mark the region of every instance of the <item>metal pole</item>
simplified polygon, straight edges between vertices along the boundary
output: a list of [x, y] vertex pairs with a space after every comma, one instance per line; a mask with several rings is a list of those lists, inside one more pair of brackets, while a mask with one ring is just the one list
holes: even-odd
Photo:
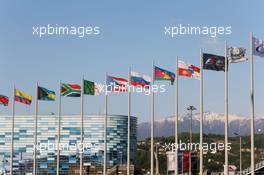
[[255, 175], [255, 171], [254, 148], [254, 132], [255, 128], [254, 123], [254, 64], [253, 51], [253, 47], [252, 42], [253, 34], [251, 31], [250, 36], [250, 97], [251, 101], [250, 105], [251, 117], [251, 175]]
[[81, 91], [81, 143], [80, 158], [80, 175], [83, 175], [83, 154], [84, 148], [83, 143], [84, 137], [83, 139], [84, 132], [84, 128], [83, 124], [84, 118], [84, 78], [82, 78], [81, 86], [82, 84]]
[[34, 131], [35, 129], [34, 134], [34, 153], [33, 168], [33, 175], [36, 175], [37, 173], [37, 120], [38, 116], [37, 118], [38, 114], [38, 83], [36, 83], [36, 91], [35, 106], [35, 116]]
[[15, 88], [15, 84], [14, 86], [13, 93], [13, 97], [12, 112], [12, 122], [11, 126], [12, 124], [11, 135], [11, 147], [10, 162], [10, 175], [13, 175], [13, 160], [14, 144], [14, 126], [15, 110], [15, 93], [16, 89]]
[[228, 52], [227, 45], [227, 41], [225, 41], [225, 159], [224, 174], [227, 175], [229, 174], [229, 169], [228, 171], [229, 167], [228, 169], [229, 166], [228, 161], [228, 152], [227, 148], [228, 142], [228, 57], [227, 50]]
[[[155, 116], [154, 111], [154, 93], [152, 90], [151, 106], [151, 175], [154, 175], [154, 114]], [[152, 68], [152, 87], [154, 84], [154, 63], [153, 61]]]
[[240, 167], [239, 174], [242, 174], [242, 136], [239, 134], [235, 132], [234, 135], [238, 136], [239, 138], [239, 156], [240, 162], [239, 160]]
[[[190, 114], [190, 144], [192, 145], [192, 113], [193, 109], [189, 110], [191, 111]], [[191, 175], [192, 173], [192, 169], [191, 164], [192, 164], [191, 160], [192, 150], [191, 151], [192, 147], [191, 146], [191, 149], [189, 151], [190, 155], [189, 153], [189, 174]]]
[[156, 148], [156, 152], [155, 156], [156, 162], [156, 175], [159, 175], [159, 167], [158, 154], [158, 147], [159, 143], [157, 143], [155, 144]]
[[179, 93], [178, 76], [178, 64], [179, 58], [177, 55], [176, 60], [176, 87], [175, 91], [176, 96], [175, 103], [176, 107], [175, 105], [175, 118], [176, 116], [175, 121], [175, 169], [174, 174], [177, 175], [178, 175], [178, 128], [179, 108], [178, 110], [179, 106]]
[[192, 143], [192, 121], [193, 109], [191, 109], [190, 116], [190, 143]]
[[56, 170], [57, 168], [56, 172], [58, 172], [55, 174], [59, 175], [60, 169], [60, 140], [61, 124], [61, 80], [59, 83], [59, 92], [58, 107], [58, 129], [57, 133], [58, 131], [57, 136], [57, 166]]
[[130, 81], [131, 77], [131, 68], [129, 68], [128, 73], [128, 90], [127, 88], [128, 92], [128, 125], [127, 129], [128, 131], [127, 140], [128, 138], [127, 147], [127, 175], [130, 175], [130, 128], [131, 122], [130, 124], [131, 116], [130, 118], [131, 114], [131, 93], [129, 88], [131, 80]]
[[242, 175], [242, 138], [240, 135], [240, 175]]
[[200, 53], [200, 70], [201, 68], [200, 72], [201, 76], [200, 83], [200, 146], [199, 144], [200, 152], [200, 175], [204, 174], [203, 173], [203, 146], [202, 148], [203, 142], [203, 51], [201, 48]]
[[192, 168], [191, 163], [192, 165], [191, 161], [192, 151], [192, 119], [193, 111], [197, 109], [193, 106], [190, 106], [186, 109], [189, 110], [190, 110], [190, 125], [189, 127], [190, 131], [189, 135], [190, 133], [190, 144], [189, 149], [190, 147], [189, 154], [189, 173], [190, 175], [193, 173], [191, 172]]
[[[107, 110], [108, 105], [107, 107], [108, 100], [108, 96], [107, 93], [109, 92], [106, 92], [105, 97], [105, 110], [104, 125], [104, 164], [103, 171], [103, 175], [106, 175], [107, 173], [107, 114], [108, 116], [107, 112], [108, 108]], [[106, 80], [105, 84], [107, 85], [107, 78], [108, 74], [106, 72]]]

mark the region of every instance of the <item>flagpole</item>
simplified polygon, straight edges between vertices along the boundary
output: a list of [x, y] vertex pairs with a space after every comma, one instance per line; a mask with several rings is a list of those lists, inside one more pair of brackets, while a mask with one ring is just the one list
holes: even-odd
[[[131, 116], [130, 118], [131, 114], [131, 95], [130, 88], [128, 88], [128, 125], [127, 127], [128, 131], [127, 140], [128, 138], [127, 147], [127, 175], [130, 175], [130, 128], [131, 122], [130, 124]], [[128, 86], [130, 86], [131, 80], [131, 67], [129, 67], [128, 74]]]
[[11, 137], [11, 147], [10, 162], [10, 175], [13, 175], [13, 159], [14, 143], [14, 126], [15, 110], [15, 86], [14, 84], [13, 93], [13, 99], [12, 104], [13, 102], [12, 107], [12, 122]]
[[36, 84], [36, 88], [35, 103], [35, 116], [34, 131], [34, 153], [33, 168], [33, 175], [36, 175], [37, 173], [37, 126], [38, 110], [38, 81]]
[[227, 148], [228, 140], [228, 116], [229, 118], [228, 109], [228, 56], [227, 41], [225, 41], [225, 162], [224, 171], [225, 173], [223, 174], [227, 175], [229, 174], [229, 170], [228, 170], [229, 165], [228, 160], [228, 152]]
[[[154, 111], [154, 93], [152, 89], [151, 107], [151, 175], [154, 175], [154, 114], [155, 116]], [[154, 86], [154, 62], [153, 60], [152, 69], [152, 86]]]
[[57, 175], [59, 175], [60, 169], [60, 142], [61, 126], [61, 80], [59, 83], [59, 92], [58, 107], [58, 126], [57, 141]]
[[83, 150], [84, 152], [83, 142], [84, 138], [83, 140], [84, 126], [83, 127], [84, 116], [84, 92], [83, 94], [84, 90], [84, 78], [82, 78], [81, 86], [82, 84], [81, 91], [81, 148], [82, 150], [80, 152], [80, 175], [83, 175]]
[[[107, 115], [108, 108], [107, 110], [108, 104], [107, 105], [108, 101], [108, 97], [107, 93], [108, 89], [106, 87], [105, 102], [105, 110], [104, 125], [104, 160], [103, 175], [107, 175], [107, 116], [108, 114]], [[105, 83], [107, 87], [107, 78], [108, 74], [106, 72], [106, 78]]]
[[176, 96], [175, 103], [176, 103], [175, 110], [176, 110], [175, 113], [175, 118], [176, 116], [175, 121], [175, 165], [174, 169], [175, 167], [175, 173], [173, 174], [178, 175], [178, 120], [179, 108], [178, 110], [179, 106], [179, 95], [178, 91], [179, 93], [178, 78], [178, 63], [179, 59], [177, 55], [176, 62], [176, 90], [175, 88], [176, 92], [176, 94], [175, 98]]
[[250, 97], [251, 101], [250, 105], [251, 119], [251, 175], [254, 175], [255, 173], [255, 163], [254, 157], [255, 159], [254, 150], [254, 132], [255, 128], [254, 123], [254, 90], [254, 65], [253, 48], [252, 40], [253, 36], [253, 34], [251, 31], [250, 36]]
[[200, 53], [200, 70], [201, 74], [200, 77], [201, 75], [200, 84], [200, 147], [199, 145], [200, 151], [200, 175], [204, 174], [203, 173], [203, 146], [202, 148], [203, 142], [203, 101], [204, 103], [203, 94], [203, 51], [201, 48]]

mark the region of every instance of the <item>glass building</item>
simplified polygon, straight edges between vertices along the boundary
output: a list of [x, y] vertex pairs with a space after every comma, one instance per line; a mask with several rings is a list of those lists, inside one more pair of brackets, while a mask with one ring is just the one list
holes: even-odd
[[[37, 162], [37, 170], [38, 174], [56, 174], [57, 148], [58, 117], [55, 115], [38, 115]], [[78, 174], [79, 170], [79, 153], [82, 148], [80, 144], [80, 134], [81, 119], [80, 115], [61, 115], [61, 132], [60, 136], [61, 140], [60, 149], [60, 174]], [[14, 145], [14, 154], [13, 169], [16, 174], [28, 174], [32, 173], [34, 142], [34, 115], [15, 115], [15, 122]], [[83, 147], [84, 153], [84, 168], [88, 171], [101, 172], [103, 167], [104, 130], [104, 115], [84, 115], [84, 143]], [[107, 163], [108, 168], [112, 168], [118, 165], [126, 164], [127, 154], [127, 116], [117, 115], [108, 115], [107, 124]], [[1, 116], [0, 125], [0, 172], [9, 171], [10, 167], [11, 135], [11, 126], [12, 116]], [[137, 117], [131, 117], [131, 129], [130, 127], [131, 149], [131, 164], [134, 164], [136, 159], [137, 141]]]

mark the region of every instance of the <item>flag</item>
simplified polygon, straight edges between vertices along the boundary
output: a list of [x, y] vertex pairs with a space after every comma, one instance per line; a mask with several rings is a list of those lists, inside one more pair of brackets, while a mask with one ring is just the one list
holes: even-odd
[[263, 40], [253, 37], [252, 41], [253, 43], [252, 42], [253, 48], [253, 54], [261, 57], [264, 57], [264, 40]]
[[126, 79], [117, 77], [109, 76], [107, 76], [107, 89], [108, 91], [117, 92], [125, 92], [127, 91], [128, 81]]
[[47, 101], [55, 101], [56, 96], [54, 91], [49, 90], [43, 87], [40, 87], [39, 85], [38, 90], [38, 100]]
[[91, 81], [85, 80], [83, 81], [84, 85], [83, 89], [84, 87], [83, 91], [85, 92], [82, 92], [86, 95], [99, 95], [101, 94], [103, 89], [103, 85], [101, 84], [96, 83]]
[[238, 63], [247, 61], [246, 54], [246, 49], [242, 48], [230, 47], [227, 50], [227, 54], [229, 62], [230, 63]]
[[20, 102], [24, 104], [30, 105], [32, 101], [32, 96], [28, 95], [29, 94], [23, 93], [23, 92], [16, 89], [15, 92], [15, 101]]
[[138, 72], [131, 71], [131, 75], [130, 80], [132, 82], [130, 82], [132, 86], [138, 86], [146, 88], [149, 88], [151, 80], [151, 78], [149, 76], [142, 74]]
[[194, 78], [200, 80], [200, 68], [190, 64], [187, 64], [180, 60], [178, 60], [178, 75], [181, 76], [185, 76], [190, 78]]
[[155, 65], [154, 76], [155, 78], [154, 79], [159, 81], [160, 80], [167, 80], [171, 81], [171, 84], [173, 84], [175, 80], [175, 75], [174, 73], [160, 68], [156, 66]]
[[189, 172], [189, 168], [190, 164], [189, 165], [190, 161], [190, 152], [186, 151], [183, 151], [182, 155], [183, 163], [183, 172]]
[[178, 74], [179, 76], [183, 76], [190, 77], [191, 79], [192, 75], [191, 72], [189, 70], [189, 65], [180, 60], [178, 60]]
[[225, 71], [225, 57], [211, 54], [204, 53], [203, 56], [203, 69], [218, 71]]
[[81, 95], [81, 86], [77, 84], [66, 84], [62, 83], [61, 86], [61, 94], [62, 96], [71, 97], [80, 97]]
[[6, 96], [2, 95], [0, 95], [0, 105], [8, 106], [9, 100], [10, 99]]

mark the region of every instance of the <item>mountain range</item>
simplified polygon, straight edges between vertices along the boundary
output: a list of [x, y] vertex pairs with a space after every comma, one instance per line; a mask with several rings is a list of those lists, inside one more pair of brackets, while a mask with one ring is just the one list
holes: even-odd
[[[225, 119], [224, 114], [217, 113], [211, 112], [204, 112], [204, 133], [207, 134], [211, 133], [213, 134], [217, 134], [224, 135], [224, 129]], [[242, 116], [229, 114], [229, 136], [234, 136], [234, 132], [239, 133], [242, 135], [250, 135], [250, 118]], [[170, 116], [163, 119], [156, 120], [154, 126], [154, 136], [157, 137], [166, 136], [170, 136], [174, 135], [175, 129], [174, 131], [175, 125], [175, 116]], [[138, 123], [138, 139], [141, 140], [150, 137], [150, 122]], [[189, 132], [190, 120], [190, 115], [186, 114], [179, 117], [179, 132]], [[255, 133], [264, 133], [264, 117], [257, 116], [255, 119]], [[198, 133], [200, 126], [200, 113], [195, 113], [192, 117], [192, 129], [194, 133]]]

